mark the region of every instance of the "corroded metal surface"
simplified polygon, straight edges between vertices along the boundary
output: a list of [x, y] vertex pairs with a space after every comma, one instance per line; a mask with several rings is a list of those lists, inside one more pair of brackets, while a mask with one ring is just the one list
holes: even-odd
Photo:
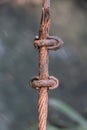
[[50, 0], [42, 0], [42, 14], [40, 26], [39, 35], [38, 37], [37, 35], [34, 41], [34, 45], [39, 51], [39, 73], [38, 75], [40, 76], [37, 76], [31, 80], [31, 86], [34, 88], [39, 90], [38, 105], [38, 130], [46, 130], [47, 121], [48, 105], [48, 90], [50, 89], [54, 89], [58, 87], [59, 83], [59, 81], [53, 76], [49, 76], [48, 66], [49, 62], [49, 50], [56, 50], [60, 48], [62, 46], [63, 42], [60, 37], [54, 36], [49, 36], [50, 20]]

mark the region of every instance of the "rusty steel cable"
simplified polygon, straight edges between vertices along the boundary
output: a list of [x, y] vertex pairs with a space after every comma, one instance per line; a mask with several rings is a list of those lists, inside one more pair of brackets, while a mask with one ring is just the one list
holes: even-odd
[[57, 88], [59, 84], [59, 81], [53, 76], [49, 76], [48, 66], [49, 62], [49, 50], [56, 50], [60, 48], [62, 46], [63, 42], [60, 37], [54, 36], [49, 36], [50, 20], [50, 0], [42, 0], [42, 14], [41, 21], [40, 25], [39, 36], [36, 36], [34, 41], [34, 45], [39, 51], [39, 76], [34, 77], [31, 81], [31, 86], [36, 89], [38, 89], [39, 93], [38, 100], [38, 130], [46, 130], [47, 121], [48, 107], [48, 90]]

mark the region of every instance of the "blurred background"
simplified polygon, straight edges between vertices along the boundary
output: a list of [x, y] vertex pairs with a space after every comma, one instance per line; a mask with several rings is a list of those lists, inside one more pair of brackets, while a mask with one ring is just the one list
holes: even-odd
[[[33, 41], [36, 35], [38, 35], [39, 28], [41, 16], [41, 0], [0, 0], [0, 130], [32, 130], [37, 129], [37, 109], [38, 91], [32, 89], [28, 84], [30, 80], [33, 76], [38, 75], [38, 53], [37, 49], [35, 49], [33, 45]], [[86, 120], [87, 118], [87, 47], [87, 0], [51, 0], [51, 24], [50, 35], [56, 35], [61, 37], [65, 43], [63, 47], [59, 50], [55, 52], [50, 52], [50, 64], [49, 68], [50, 74], [55, 76], [60, 80], [60, 85], [58, 89], [49, 92], [49, 105], [48, 124], [49, 124], [47, 129], [54, 130], [83, 130], [87, 130]]]

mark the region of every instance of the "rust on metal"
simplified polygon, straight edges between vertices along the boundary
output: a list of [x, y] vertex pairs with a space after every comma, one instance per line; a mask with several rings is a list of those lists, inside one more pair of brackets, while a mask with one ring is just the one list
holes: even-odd
[[48, 36], [47, 39], [38, 40], [40, 39], [37, 37], [35, 38], [34, 42], [34, 46], [39, 49], [41, 47], [42, 47], [46, 46], [48, 50], [56, 50], [60, 48], [63, 44], [63, 43], [62, 39], [56, 36]]
[[38, 89], [39, 90], [38, 103], [38, 130], [46, 130], [47, 121], [48, 107], [48, 90], [57, 88], [59, 86], [59, 82], [58, 79], [57, 79], [53, 76], [49, 76], [48, 66], [49, 64], [49, 50], [56, 50], [60, 48], [63, 44], [63, 42], [60, 37], [54, 36], [49, 36], [50, 20], [50, 0], [42, 0], [42, 14], [41, 21], [40, 25], [39, 36], [36, 36], [34, 41], [34, 45], [39, 51], [39, 72], [38, 76], [34, 77], [31, 81], [31, 85], [34, 89]]
[[44, 89], [45, 87], [49, 89], [47, 90], [51, 90], [57, 88], [59, 85], [59, 81], [53, 76], [49, 76], [48, 79], [44, 79], [46, 80], [42, 79], [40, 81], [39, 76], [36, 77], [31, 80], [32, 84], [30, 85], [35, 89], [39, 89], [43, 87]]

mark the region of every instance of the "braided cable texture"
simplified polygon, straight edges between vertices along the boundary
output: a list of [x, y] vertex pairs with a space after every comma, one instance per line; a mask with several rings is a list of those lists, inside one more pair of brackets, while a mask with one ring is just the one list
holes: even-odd
[[48, 92], [47, 88], [43, 89], [45, 88], [41, 88], [39, 92], [38, 106], [38, 112], [39, 116], [38, 119], [39, 125], [38, 126], [38, 130], [46, 130], [47, 122], [48, 106], [47, 103], [48, 105], [48, 94], [47, 90]]
[[34, 46], [38, 49], [39, 49], [39, 76], [37, 76], [31, 80], [31, 86], [34, 88], [39, 90], [38, 103], [38, 130], [46, 130], [47, 122], [48, 106], [48, 90], [57, 88], [59, 84], [59, 81], [53, 76], [49, 76], [48, 66], [49, 62], [49, 50], [56, 50], [60, 48], [62, 46], [63, 42], [59, 37], [51, 36], [49, 37], [50, 20], [50, 0], [42, 0], [42, 14], [41, 21], [40, 25], [39, 36], [35, 38], [34, 42]]

